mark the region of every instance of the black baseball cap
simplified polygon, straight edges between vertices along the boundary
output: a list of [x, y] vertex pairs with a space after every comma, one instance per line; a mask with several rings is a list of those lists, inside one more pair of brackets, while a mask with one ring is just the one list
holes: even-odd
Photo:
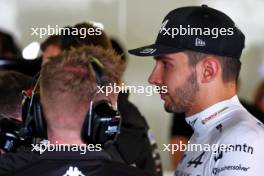
[[215, 9], [211, 8], [206, 5], [200, 6], [191, 6], [178, 8], [173, 10], [167, 14], [163, 21], [156, 40], [154, 44], [146, 46], [131, 50], [129, 50], [129, 53], [134, 55], [141, 56], [156, 56], [178, 52], [188, 50], [204, 53], [235, 58], [239, 59], [244, 48], [245, 36], [236, 25], [231, 18], [222, 12]]

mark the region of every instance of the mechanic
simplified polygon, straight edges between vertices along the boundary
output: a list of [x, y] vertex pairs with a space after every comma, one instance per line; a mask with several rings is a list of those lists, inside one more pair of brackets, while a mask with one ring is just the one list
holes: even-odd
[[[118, 110], [120, 111], [122, 118], [121, 127], [121, 131], [117, 139], [112, 148], [108, 149], [108, 152], [113, 152], [115, 149], [121, 157], [124, 162], [128, 164], [146, 171], [153, 173], [153, 175], [162, 176], [162, 166], [157, 144], [152, 134], [151, 133], [151, 129], [148, 124], [145, 117], [141, 114], [137, 107], [131, 102], [129, 100], [129, 93], [120, 92], [118, 96]], [[90, 35], [88, 34], [84, 37], [76, 35], [64, 35], [59, 38], [59, 43], [52, 42], [53, 40], [47, 39], [42, 45], [43, 49], [53, 45], [60, 46], [60, 51], [68, 50], [71, 48], [78, 48], [84, 46], [91, 46], [89, 45], [99, 46], [105, 49], [114, 49], [117, 54], [121, 56], [121, 60], [119, 57], [116, 57], [113, 64], [119, 65], [120, 73], [118, 76], [123, 82], [123, 76], [129, 59], [125, 56], [124, 51], [117, 41], [110, 40], [110, 39], [104, 30], [101, 30], [101, 35]], [[72, 27], [68, 27], [69, 29], [73, 28], [78, 29], [88, 29], [86, 30], [93, 28], [95, 31], [97, 27], [90, 23], [78, 23]], [[58, 55], [57, 50], [43, 50], [46, 55], [50, 56], [54, 56]], [[104, 66], [110, 69], [113, 67], [112, 64], [107, 64]], [[45, 60], [47, 61], [53, 57], [47, 57]]]
[[39, 81], [40, 89], [38, 93], [35, 85], [32, 92], [28, 92], [26, 97], [23, 102], [22, 118], [25, 124], [22, 131], [26, 134], [48, 139], [48, 141], [33, 145], [31, 151], [27, 150], [21, 151], [14, 154], [8, 153], [0, 157], [0, 175], [24, 176], [31, 175], [57, 175], [97, 175], [101, 176], [108, 175], [148, 175], [140, 170], [123, 163], [104, 150], [114, 142], [120, 130], [120, 115], [116, 108], [117, 95], [112, 94], [108, 97], [97, 93], [97, 86], [103, 84], [107, 81], [117, 83], [121, 82], [118, 76], [121, 70], [119, 64], [112, 64], [114, 69], [111, 71], [103, 65], [113, 63], [117, 56], [113, 50], [105, 50], [99, 47], [90, 46], [68, 51], [44, 64], [41, 70], [36, 86]]

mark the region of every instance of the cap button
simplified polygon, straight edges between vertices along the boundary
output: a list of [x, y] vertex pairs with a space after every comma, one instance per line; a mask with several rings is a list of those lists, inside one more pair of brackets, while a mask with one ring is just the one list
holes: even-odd
[[208, 6], [204, 4], [200, 6], [203, 8], [208, 8]]

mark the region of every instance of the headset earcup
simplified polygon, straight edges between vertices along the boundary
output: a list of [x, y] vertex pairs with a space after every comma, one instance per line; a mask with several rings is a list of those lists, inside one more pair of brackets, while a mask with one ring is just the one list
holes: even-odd
[[91, 112], [91, 116], [89, 115], [90, 111], [87, 112], [83, 125], [81, 132], [81, 134], [82, 140], [88, 144], [97, 144], [99, 143], [99, 139], [96, 136], [98, 130], [98, 126], [99, 125], [95, 124], [95, 119], [99, 118], [98, 117], [97, 113], [95, 111], [95, 107], [97, 106], [93, 106], [89, 108], [92, 108]]
[[42, 110], [40, 101], [40, 97], [39, 94], [35, 94], [33, 98], [32, 105], [32, 110], [34, 129], [33, 133], [35, 133], [36, 137], [45, 138], [47, 138], [47, 132], [45, 119], [44, 119]]
[[39, 94], [35, 94], [35, 93], [25, 98], [22, 103], [22, 119], [24, 126], [25, 127], [22, 127], [20, 131], [20, 135], [26, 137], [30, 136], [33, 137], [46, 138], [47, 136], [45, 118], [44, 120], [43, 116], [40, 103], [40, 99]]
[[[89, 113], [89, 111], [87, 114], [82, 128], [81, 135], [82, 139], [88, 144], [100, 144], [104, 145], [105, 142], [106, 144], [106, 139], [103, 137], [107, 135], [105, 135], [103, 129], [100, 127], [102, 126], [100, 122], [100, 116], [95, 112], [94, 107], [92, 111], [92, 115], [90, 118]], [[90, 130], [90, 135], [89, 133]]]
[[82, 128], [81, 132], [81, 136], [82, 140], [88, 144], [94, 144], [94, 142], [93, 142], [91, 137], [88, 135], [89, 127], [90, 126], [89, 123], [89, 110], [88, 113], [86, 115]]
[[[121, 121], [120, 113], [118, 111], [114, 110], [110, 102], [108, 101], [102, 100], [104, 101], [99, 102], [92, 107], [91, 116], [89, 116], [89, 112], [87, 113], [83, 126], [81, 134], [83, 140], [88, 143], [97, 144], [101, 144], [105, 146], [114, 142], [115, 142], [116, 139], [120, 131]], [[89, 132], [90, 130], [90, 134], [89, 136]]]

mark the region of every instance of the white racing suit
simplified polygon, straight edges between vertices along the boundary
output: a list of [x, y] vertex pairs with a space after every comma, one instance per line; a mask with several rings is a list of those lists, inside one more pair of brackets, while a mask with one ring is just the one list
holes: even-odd
[[211, 106], [203, 111], [186, 118], [186, 121], [191, 125], [194, 130], [194, 133], [188, 143], [188, 148], [185, 152], [179, 165], [175, 173], [175, 176], [249, 176], [264, 176], [264, 131], [263, 124], [250, 114], [240, 103], [236, 95], [233, 98], [220, 102]]

